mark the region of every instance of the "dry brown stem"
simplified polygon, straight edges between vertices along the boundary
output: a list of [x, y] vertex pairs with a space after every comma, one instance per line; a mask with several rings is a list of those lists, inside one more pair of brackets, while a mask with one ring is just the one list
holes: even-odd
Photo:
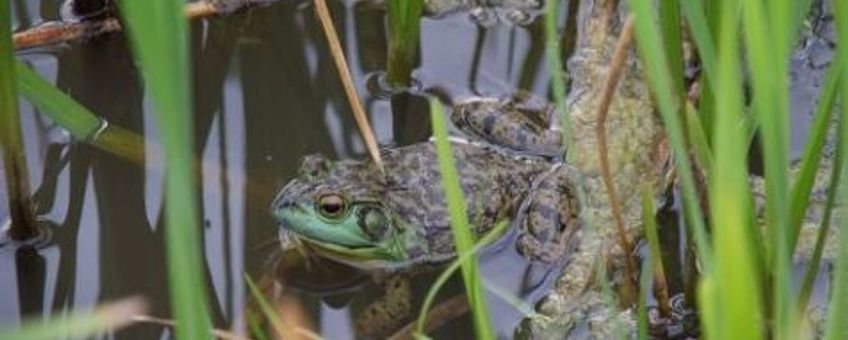
[[[596, 132], [598, 143], [598, 150], [600, 158], [600, 167], [602, 178], [608, 194], [615, 223], [618, 233], [620, 246], [625, 253], [632, 249], [631, 244], [627, 237], [621, 204], [617, 196], [613, 179], [610, 168], [607, 141], [606, 122], [614, 94], [623, 72], [633, 35], [634, 16], [629, 14], [623, 27], [614, 51], [596, 115], [597, 119]], [[625, 263], [628, 274], [628, 281], [633, 281], [635, 277], [635, 266], [632, 259], [628, 258]]]
[[354, 87], [350, 71], [348, 66], [336, 31], [333, 25], [331, 16], [325, 0], [314, 0], [315, 10], [327, 39], [334, 62], [339, 74], [346, 95], [352, 110], [357, 125], [366, 145], [367, 151], [381, 172], [384, 172], [383, 163], [377, 145], [375, 137], [363, 107]]
[[[86, 20], [77, 22], [59, 21], [48, 22], [15, 34], [13, 40], [15, 50], [19, 50], [87, 39], [104, 34], [118, 32], [122, 30], [120, 22], [117, 18], [108, 18], [101, 20]], [[187, 18], [192, 19], [219, 15], [219, 9], [208, 0], [198, 0], [184, 5], [184, 12]], [[245, 6], [250, 5], [250, 1], [244, 2]]]

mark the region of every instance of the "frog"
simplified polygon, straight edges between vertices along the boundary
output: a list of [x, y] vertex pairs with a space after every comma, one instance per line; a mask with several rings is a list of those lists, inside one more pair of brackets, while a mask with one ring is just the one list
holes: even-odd
[[[372, 303], [356, 318], [357, 333], [371, 337], [384, 337], [408, 320], [410, 311], [408, 278], [414, 273], [439, 268], [457, 257], [434, 141], [430, 140], [406, 146], [382, 150], [384, 172], [370, 159], [333, 161], [320, 154], [305, 156], [297, 176], [282, 188], [272, 204], [272, 213], [279, 224], [281, 242], [302, 248], [307, 252], [351, 266], [373, 274], [385, 291], [385, 296]], [[454, 104], [450, 114], [453, 125], [465, 138], [451, 138], [451, 149], [467, 204], [467, 215], [473, 236], [480, 238], [500, 223], [522, 217], [513, 223], [517, 236], [514, 243], [518, 253], [534, 263], [554, 264], [566, 257], [569, 246], [579, 238], [577, 187], [574, 171], [562, 161], [561, 137], [550, 107], [523, 101], [476, 97]]]

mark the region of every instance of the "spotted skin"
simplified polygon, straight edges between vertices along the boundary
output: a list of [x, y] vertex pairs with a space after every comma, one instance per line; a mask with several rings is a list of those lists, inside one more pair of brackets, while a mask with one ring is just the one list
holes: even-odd
[[503, 146], [517, 151], [546, 156], [558, 156], [562, 151], [561, 132], [553, 128], [553, 108], [545, 104], [488, 98], [475, 98], [457, 104], [451, 115], [451, 119], [456, 127], [475, 138], [481, 139], [493, 144]]

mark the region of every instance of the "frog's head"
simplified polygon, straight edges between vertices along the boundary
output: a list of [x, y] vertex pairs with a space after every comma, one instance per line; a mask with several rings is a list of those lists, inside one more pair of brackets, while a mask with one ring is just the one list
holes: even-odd
[[383, 174], [369, 162], [344, 161], [332, 162], [321, 155], [312, 155], [305, 158], [300, 168], [298, 177], [283, 188], [273, 203], [273, 213], [280, 225], [281, 236], [294, 237], [312, 249], [327, 257], [362, 268], [398, 265], [410, 260], [409, 250], [414, 244], [414, 234], [406, 231], [398, 215], [385, 202], [385, 194], [389, 187]]

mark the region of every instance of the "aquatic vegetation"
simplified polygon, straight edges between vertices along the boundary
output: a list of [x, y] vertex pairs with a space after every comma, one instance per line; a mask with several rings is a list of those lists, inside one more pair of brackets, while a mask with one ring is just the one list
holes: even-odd
[[[439, 168], [446, 197], [456, 249], [459, 254], [469, 253], [474, 254], [474, 239], [468, 219], [466, 204], [448, 139], [447, 129], [441, 104], [436, 100], [431, 100], [431, 118], [435, 137]], [[478, 339], [493, 339], [491, 320], [483, 293], [482, 278], [479, 271], [477, 261], [474, 255], [470, 255], [467, 259], [460, 262], [461, 270], [473, 316], [475, 333]]]
[[170, 292], [172, 297], [171, 303], [178, 326], [175, 330], [179, 339], [195, 339], [208, 338], [211, 324], [205, 284], [202, 271], [203, 265], [200, 238], [201, 226], [197, 210], [196, 173], [193, 161], [193, 138], [189, 76], [188, 29], [180, 2], [165, 0], [150, 1], [121, 1], [121, 8], [129, 26], [129, 32], [147, 84], [154, 100], [157, 123], [160, 130], [166, 165], [165, 186], [165, 228]]
[[387, 73], [387, 79], [391, 86], [399, 88], [411, 86], [411, 74], [418, 54], [420, 29], [420, 19], [423, 9], [423, 0], [388, 0], [387, 4], [388, 10], [387, 15], [389, 30], [389, 39]]
[[[806, 305], [806, 298], [799, 300], [794, 292], [790, 264], [796, 250], [797, 236], [808, 207], [811, 184], [819, 167], [835, 83], [830, 80], [824, 90], [801, 164], [801, 170], [790, 187], [788, 152], [789, 127], [788, 62], [801, 20], [810, 2], [745, 2], [742, 7], [729, 2], [709, 2], [714, 29], [708, 28], [702, 2], [683, 2], [683, 10], [701, 54], [707, 85], [701, 89], [711, 95], [701, 97], [701, 102], [711, 101], [712, 115], [700, 116], [706, 131], [712, 132], [711, 145], [695, 141], [700, 159], [714, 159], [701, 164], [709, 167], [709, 200], [712, 236], [707, 240], [705, 232], [694, 229], [699, 257], [703, 265], [700, 291], [701, 313], [707, 337], [718, 338], [732, 335], [748, 338], [764, 338], [767, 327], [778, 338], [794, 338], [800, 333], [799, 304]], [[670, 86], [665, 70], [673, 53], [657, 53], [659, 47], [673, 42], [661, 41], [653, 26], [647, 2], [631, 1], [638, 17], [638, 41], [643, 59], [647, 61], [653, 87], [670, 136], [683, 135], [674, 110], [684, 103], [671, 99], [681, 93]], [[746, 125], [760, 132], [765, 168], [766, 196], [764, 228], [759, 225], [747, 177], [747, 151], [750, 139], [746, 137]], [[751, 114], [747, 116], [741, 86], [743, 78], [740, 49], [747, 51], [753, 97]], [[693, 190], [689, 189], [691, 172], [685, 169], [679, 173], [684, 192], [685, 207], [696, 203]], [[679, 169], [687, 156], [680, 152], [686, 149], [672, 140]], [[690, 207], [687, 219], [688, 225], [703, 218]], [[820, 253], [808, 263], [816, 269], [821, 260]], [[839, 69], [841, 58], [835, 58], [831, 73]], [[823, 226], [818, 240], [822, 243], [827, 231]], [[744, 38], [741, 45], [736, 39], [740, 29]], [[712, 254], [708, 244], [714, 249], [721, 249], [721, 254]], [[809, 282], [804, 284], [803, 294], [809, 294]], [[696, 123], [689, 126], [689, 131], [699, 131]], [[718, 32], [718, 40], [713, 41], [710, 32]], [[831, 182], [831, 191], [835, 190], [836, 182]], [[808, 272], [807, 282], [815, 276]]]
[[[10, 237], [15, 240], [20, 241], [34, 237], [37, 232], [34, 211], [30, 197], [30, 188], [18, 108], [15, 79], [14, 58], [12, 51], [11, 26], [3, 23], [0, 29], [0, 74], [4, 74], [0, 79], [0, 148], [3, 154], [4, 174], [6, 178], [6, 191], [12, 220], [8, 232]], [[11, 22], [10, 7], [4, 4], [0, 10], [0, 22], [5, 23]]]

